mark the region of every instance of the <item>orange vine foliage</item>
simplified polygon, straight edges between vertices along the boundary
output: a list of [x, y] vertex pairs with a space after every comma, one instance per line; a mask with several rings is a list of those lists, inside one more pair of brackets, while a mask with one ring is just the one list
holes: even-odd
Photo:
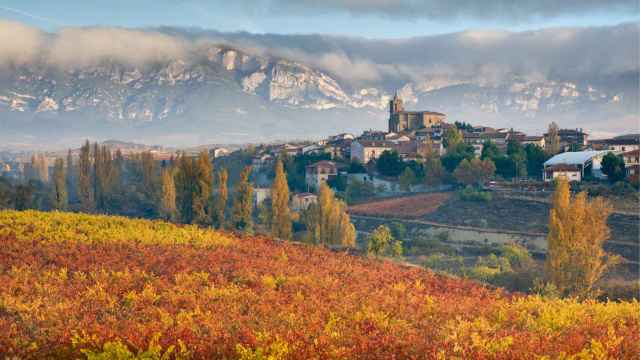
[[582, 302], [510, 295], [470, 281], [437, 275], [421, 269], [334, 252], [318, 247], [277, 242], [261, 237], [239, 238], [211, 231], [156, 222], [110, 217], [72, 214], [0, 211], [0, 358], [131, 358], [220, 359], [395, 359], [452, 358], [478, 359], [497, 358], [636, 358], [640, 350], [640, 306], [639, 302], [609, 303]]

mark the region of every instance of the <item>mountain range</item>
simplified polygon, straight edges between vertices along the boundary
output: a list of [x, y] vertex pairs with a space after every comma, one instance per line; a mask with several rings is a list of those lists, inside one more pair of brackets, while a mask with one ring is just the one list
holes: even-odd
[[84, 66], [61, 67], [42, 60], [11, 64], [0, 69], [0, 141], [4, 147], [28, 147], [45, 143], [49, 146], [66, 146], [79, 143], [84, 138], [103, 140], [108, 138], [180, 146], [208, 143], [240, 143], [295, 139], [312, 139], [336, 133], [386, 128], [388, 100], [397, 92], [408, 108], [444, 112], [450, 121], [462, 121], [493, 126], [516, 128], [540, 134], [551, 120], [565, 127], [582, 127], [593, 133], [607, 135], [635, 130], [638, 122], [638, 72], [631, 70], [586, 79], [577, 75], [574, 80], [560, 75], [534, 78], [513, 72], [502, 75], [498, 81], [484, 76], [444, 76], [427, 72], [420, 77], [404, 79], [384, 77], [351, 82], [346, 76], [350, 69], [335, 71], [308, 58], [245, 49], [240, 41], [236, 47], [227, 42], [211, 42], [191, 50], [188, 56], [175, 55], [136, 64], [108, 56]]

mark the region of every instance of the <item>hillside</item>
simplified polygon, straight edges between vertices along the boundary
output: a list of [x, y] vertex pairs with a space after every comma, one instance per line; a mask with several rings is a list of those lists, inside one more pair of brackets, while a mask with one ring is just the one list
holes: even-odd
[[385, 261], [363, 258], [312, 246], [278, 242], [260, 237], [241, 237], [186, 226], [117, 217], [56, 213], [0, 211], [0, 320], [0, 354], [2, 358], [73, 358], [106, 352], [102, 358], [124, 358], [130, 352], [148, 356], [170, 353], [167, 357], [180, 358], [308, 359], [313, 358], [530, 358], [534, 356], [631, 359], [640, 352], [640, 303], [603, 303], [556, 300], [507, 294], [475, 283]]

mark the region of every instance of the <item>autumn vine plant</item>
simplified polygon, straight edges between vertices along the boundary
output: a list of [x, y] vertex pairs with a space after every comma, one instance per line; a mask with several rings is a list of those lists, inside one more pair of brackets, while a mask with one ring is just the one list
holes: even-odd
[[334, 252], [321, 247], [278, 242], [262, 237], [237, 238], [224, 233], [161, 222], [82, 214], [0, 211], [0, 358], [179, 359], [263, 359], [516, 358], [634, 359], [640, 351], [640, 304], [636, 302], [603, 303], [508, 294], [474, 282], [438, 275], [420, 268], [400, 266], [391, 262]]

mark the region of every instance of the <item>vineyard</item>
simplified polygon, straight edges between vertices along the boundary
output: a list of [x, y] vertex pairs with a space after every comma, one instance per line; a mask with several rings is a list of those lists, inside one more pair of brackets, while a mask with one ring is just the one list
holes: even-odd
[[159, 222], [80, 214], [0, 211], [0, 358], [30, 359], [53, 358], [140, 359], [396, 359], [417, 358], [449, 359], [518, 358], [635, 359], [640, 353], [640, 302], [607, 303], [583, 302], [509, 294], [471, 282], [381, 260], [368, 259], [306, 245], [278, 242], [262, 237], [245, 237]]
[[389, 217], [410, 218], [420, 218], [435, 211], [451, 197], [451, 193], [431, 193], [429, 194], [422, 194], [405, 197], [394, 198], [370, 202], [356, 205], [349, 208], [350, 213], [359, 215]]

